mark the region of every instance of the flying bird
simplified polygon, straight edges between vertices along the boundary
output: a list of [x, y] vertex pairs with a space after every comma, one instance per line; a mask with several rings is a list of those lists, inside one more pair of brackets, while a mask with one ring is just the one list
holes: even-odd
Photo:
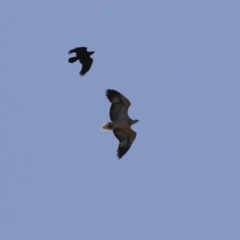
[[119, 143], [117, 153], [118, 158], [121, 159], [123, 155], [127, 154], [126, 153], [130, 148], [132, 144], [136, 137], [137, 133], [131, 129], [131, 125], [132, 125], [138, 122], [140, 120], [132, 120], [128, 115], [128, 109], [131, 104], [129, 100], [120, 93], [117, 91], [112, 89], [108, 89], [107, 91], [106, 89], [106, 96], [112, 104], [111, 105], [109, 114], [112, 122], [107, 122], [101, 127], [105, 130], [113, 130], [113, 132], [115, 136], [119, 141]]
[[95, 52], [93, 51], [89, 52], [87, 51], [87, 47], [78, 47], [80, 48], [75, 48], [70, 50], [67, 54], [76, 53], [76, 56], [68, 59], [69, 63], [73, 63], [77, 61], [78, 59], [81, 64], [82, 64], [82, 68], [79, 74], [82, 76], [86, 74], [90, 69], [93, 62], [93, 60], [90, 56]]

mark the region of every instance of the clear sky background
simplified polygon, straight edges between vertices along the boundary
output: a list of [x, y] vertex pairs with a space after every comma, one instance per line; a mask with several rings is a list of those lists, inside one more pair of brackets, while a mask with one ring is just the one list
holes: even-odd
[[[8, 1], [2, 0], [0, 10], [1, 31], [0, 112], [0, 229], [2, 240], [141, 240], [240, 240], [240, 47], [240, 2], [215, 0], [129, 1], [74, 1]], [[119, 161], [116, 156], [118, 142], [112, 132], [105, 132], [101, 128], [104, 122], [109, 121], [109, 102], [104, 95], [107, 88], [118, 90], [132, 102], [129, 113], [131, 118], [141, 120], [132, 127], [139, 134], [128, 153]], [[85, 45], [89, 51], [95, 51], [92, 69], [82, 78], [78, 74], [81, 67], [79, 63], [68, 64], [69, 49]]]

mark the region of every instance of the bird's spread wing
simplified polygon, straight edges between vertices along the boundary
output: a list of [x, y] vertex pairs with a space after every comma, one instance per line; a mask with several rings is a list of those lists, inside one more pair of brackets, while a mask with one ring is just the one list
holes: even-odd
[[120, 93], [114, 90], [109, 89], [106, 91], [106, 95], [109, 100], [112, 104], [110, 108], [110, 113], [109, 113], [111, 121], [117, 121], [115, 120], [125, 119], [129, 118], [128, 113], [128, 109], [131, 104], [129, 100]]
[[76, 48], [69, 50], [68, 54], [74, 53], [78, 53], [85, 52], [87, 51], [87, 47], [79, 47], [77, 48]]
[[80, 72], [81, 77], [82, 76], [86, 74], [86, 71], [87, 73], [90, 69], [93, 62], [93, 59], [90, 57], [87, 58], [83, 60], [81, 59], [79, 60], [81, 64], [82, 62], [82, 68]]
[[122, 156], [126, 154], [126, 153], [130, 148], [132, 144], [136, 137], [137, 133], [135, 132], [129, 127], [130, 128], [122, 129], [114, 129], [113, 132], [115, 136], [119, 141], [118, 149], [117, 151], [117, 155], [119, 159], [123, 157]]

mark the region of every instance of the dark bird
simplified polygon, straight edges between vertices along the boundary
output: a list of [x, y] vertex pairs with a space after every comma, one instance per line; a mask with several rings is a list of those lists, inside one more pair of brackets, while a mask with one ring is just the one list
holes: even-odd
[[130, 148], [132, 144], [136, 137], [137, 133], [135, 132], [131, 129], [131, 125], [132, 125], [138, 122], [140, 120], [132, 120], [128, 115], [128, 109], [131, 104], [129, 100], [120, 93], [115, 90], [108, 89], [107, 91], [106, 89], [106, 96], [112, 104], [111, 105], [109, 114], [112, 122], [108, 122], [103, 124], [102, 128], [105, 130], [113, 130], [113, 132], [115, 136], [119, 141], [118, 149], [117, 151], [117, 155], [119, 159], [123, 157]]
[[94, 53], [94, 51], [88, 52], [86, 47], [78, 47], [80, 48], [75, 48], [70, 50], [67, 54], [76, 53], [76, 56], [68, 59], [69, 63], [73, 63], [77, 61], [78, 59], [81, 64], [82, 64], [82, 68], [79, 74], [82, 76], [86, 74], [90, 69], [93, 62], [93, 60], [90, 56]]

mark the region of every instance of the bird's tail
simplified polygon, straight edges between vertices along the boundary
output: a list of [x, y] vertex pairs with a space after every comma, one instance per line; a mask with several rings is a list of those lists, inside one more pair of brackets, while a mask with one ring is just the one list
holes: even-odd
[[72, 57], [68, 59], [69, 63], [73, 63], [77, 61], [78, 59], [78, 57]]
[[113, 123], [111, 122], [107, 122], [103, 124], [105, 125], [102, 126], [102, 129], [106, 130], [104, 131], [111, 130], [113, 129]]

